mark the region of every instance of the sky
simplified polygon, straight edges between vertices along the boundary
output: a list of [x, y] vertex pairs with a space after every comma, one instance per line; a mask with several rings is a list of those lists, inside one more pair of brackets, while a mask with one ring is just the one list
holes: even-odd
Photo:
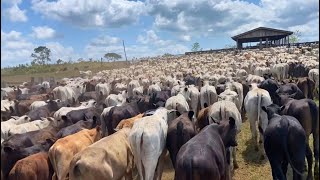
[[176, 54], [183, 54], [191, 49], [193, 43], [198, 42], [203, 50], [223, 48], [229, 45], [236, 45], [231, 37], [238, 34], [261, 26], [293, 31], [299, 30], [301, 34], [300, 41], [319, 41], [319, 0], [193, 0], [147, 0], [141, 1], [133, 0], [11, 0], [1, 0], [1, 67], [5, 67], [32, 62], [31, 54], [37, 46], [47, 46], [51, 51], [51, 60], [54, 64], [58, 59], [75, 61], [80, 58], [87, 59], [99, 59], [109, 52], [114, 52], [124, 56], [122, 41], [124, 40], [128, 59], [151, 56], [161, 55], [165, 53]]

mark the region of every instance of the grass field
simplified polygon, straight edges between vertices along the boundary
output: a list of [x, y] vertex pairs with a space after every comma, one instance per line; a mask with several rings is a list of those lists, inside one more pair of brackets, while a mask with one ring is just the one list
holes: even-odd
[[[251, 134], [248, 121], [243, 123], [242, 129], [238, 137], [237, 157], [238, 161], [239, 168], [235, 170], [233, 178], [235, 180], [271, 180], [272, 178], [271, 169], [268, 160], [260, 160], [261, 152], [256, 152], [254, 149], [253, 143], [251, 140]], [[79, 63], [63, 65], [60, 65], [55, 68], [60, 71], [62, 68], [67, 67], [67, 71], [51, 72], [46, 72], [33, 74], [29, 73], [23, 73], [19, 72], [17, 73], [5, 71], [1, 71], [2, 80], [13, 83], [18, 84], [24, 81], [30, 81], [30, 77], [54, 77], [58, 79], [65, 77], [79, 76], [79, 70], [89, 70], [89, 69], [94, 73], [106, 69], [126, 67], [129, 65], [124, 62], [106, 63], [101, 64], [93, 62], [91, 63], [86, 62], [82, 63]], [[174, 170], [171, 163], [169, 156], [166, 156], [166, 162], [164, 172], [162, 176], [162, 180], [172, 180], [174, 176]], [[289, 165], [288, 172], [288, 179], [292, 179], [292, 171]], [[313, 151], [313, 140], [311, 135], [310, 137], [310, 146]], [[314, 101], [319, 105], [319, 99]], [[318, 177], [314, 178], [318, 180]], [[87, 67], [90, 65], [90, 68]], [[76, 67], [78, 70], [75, 70]]]

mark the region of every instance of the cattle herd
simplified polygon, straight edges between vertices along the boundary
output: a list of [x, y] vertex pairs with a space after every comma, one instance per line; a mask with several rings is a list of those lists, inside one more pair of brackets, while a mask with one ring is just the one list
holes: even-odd
[[[237, 160], [237, 139], [243, 122], [248, 120], [256, 153], [261, 153], [261, 159], [268, 158], [271, 167], [273, 179], [285, 180], [288, 164], [293, 168], [293, 179], [311, 179], [318, 175], [319, 153], [319, 109], [314, 100], [319, 98], [319, 48], [317, 44], [308, 47], [279, 47], [260, 50], [248, 50], [205, 54], [185, 55], [177, 57], [165, 57], [132, 63], [129, 68], [105, 70], [93, 74], [89, 72], [81, 72], [82, 77], [64, 78], [54, 83], [45, 82], [38, 84], [27, 82], [15, 87], [11, 86], [1, 89], [1, 179], [42, 180], [48, 179], [101, 180], [137, 179], [146, 180], [161, 179], [164, 168], [165, 157], [168, 152], [175, 171], [174, 180], [230, 180], [239, 166]], [[309, 138], [312, 133], [314, 149], [310, 149]]]

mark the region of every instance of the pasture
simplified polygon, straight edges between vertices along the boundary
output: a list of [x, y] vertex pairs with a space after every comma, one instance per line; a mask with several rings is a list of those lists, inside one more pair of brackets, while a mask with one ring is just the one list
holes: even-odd
[[[238, 136], [238, 140], [237, 153], [239, 168], [235, 170], [233, 177], [234, 180], [267, 180], [272, 179], [271, 169], [267, 159], [261, 160], [260, 157], [261, 154], [256, 152], [254, 149], [253, 143], [251, 140], [251, 134], [249, 126], [249, 122], [246, 120], [243, 125], [241, 132]], [[52, 68], [59, 71], [53, 72], [31, 73], [20, 71], [17, 74], [12, 71], [2, 71], [1, 74], [2, 80], [9, 82], [14, 85], [19, 84], [24, 81], [29, 81], [31, 77], [54, 77], [57, 79], [64, 77], [72, 77], [79, 76], [79, 70], [87, 70], [90, 65], [90, 70], [94, 73], [104, 69], [112, 69], [124, 67], [129, 66], [125, 62], [103, 63], [103, 65], [97, 62], [82, 62], [80, 63], [71, 64], [63, 65], [51, 65], [51, 69]], [[174, 176], [174, 170], [171, 163], [169, 156], [166, 156], [165, 167], [162, 177], [163, 180], [172, 180]], [[289, 166], [288, 175], [289, 179], [293, 178], [292, 177], [292, 171]], [[310, 137], [310, 144], [312, 150], [313, 148], [313, 140], [311, 135]], [[62, 70], [63, 66], [67, 68], [67, 70]], [[319, 100], [316, 100], [317, 105], [319, 105]], [[319, 179], [316, 176], [315, 179]]]

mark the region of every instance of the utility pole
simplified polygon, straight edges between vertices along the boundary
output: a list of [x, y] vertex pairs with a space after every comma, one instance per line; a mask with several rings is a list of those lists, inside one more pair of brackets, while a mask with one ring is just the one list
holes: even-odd
[[126, 61], [127, 62], [126, 50], [125, 49], [124, 41], [123, 39], [123, 44], [124, 50]]

